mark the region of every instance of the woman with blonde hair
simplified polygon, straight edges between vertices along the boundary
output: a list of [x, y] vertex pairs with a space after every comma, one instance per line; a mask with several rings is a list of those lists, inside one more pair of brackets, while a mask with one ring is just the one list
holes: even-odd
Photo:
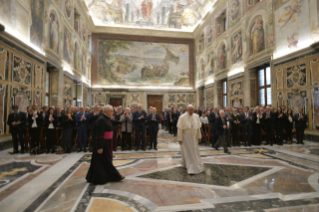
[[38, 110], [38, 106], [37, 104], [33, 104], [32, 106], [31, 113], [28, 114], [29, 130], [29, 134], [31, 138], [31, 149], [30, 154], [34, 154], [35, 155], [39, 153], [39, 140], [41, 128], [41, 123], [40, 114]]
[[66, 153], [71, 153], [72, 141], [73, 141], [72, 137], [74, 128], [75, 127], [76, 119], [74, 115], [72, 113], [71, 106], [67, 107], [66, 111], [62, 118], [62, 122], [63, 130], [62, 134], [61, 145]]
[[263, 119], [262, 118], [263, 116], [261, 112], [259, 107], [257, 107], [254, 109], [253, 118], [253, 128], [254, 144], [259, 146], [261, 143], [261, 138], [262, 140], [261, 133], [261, 128]]

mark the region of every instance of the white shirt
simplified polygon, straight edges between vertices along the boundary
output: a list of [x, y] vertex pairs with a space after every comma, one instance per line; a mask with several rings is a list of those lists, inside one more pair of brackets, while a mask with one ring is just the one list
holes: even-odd
[[210, 123], [209, 122], [207, 116], [203, 117], [202, 115], [200, 118], [201, 123], [206, 124]]
[[33, 116], [35, 114], [32, 114], [32, 120], [33, 118], [32, 128], [37, 128], [38, 127], [36, 122], [36, 118], [38, 118], [38, 115], [34, 116], [36, 117]]
[[[48, 127], [48, 129], [54, 129], [54, 126], [52, 122], [51, 121]], [[50, 121], [52, 117], [52, 116], [50, 113], [49, 120]]]
[[257, 115], [257, 119], [256, 123], [259, 124], [260, 124], [260, 118], [258, 113]]

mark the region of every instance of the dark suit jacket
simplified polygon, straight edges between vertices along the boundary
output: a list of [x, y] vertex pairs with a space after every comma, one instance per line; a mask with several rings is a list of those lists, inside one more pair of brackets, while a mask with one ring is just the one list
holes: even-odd
[[7, 124], [8, 124], [10, 128], [9, 127], [9, 132], [12, 133], [13, 131], [13, 129], [21, 131], [24, 131], [25, 127], [26, 118], [26, 114], [22, 112], [18, 112], [16, 119], [16, 121], [20, 121], [20, 124], [18, 125], [14, 125], [13, 127], [12, 123], [15, 122], [14, 115], [14, 113], [11, 113], [8, 118]]
[[[223, 128], [224, 124], [221, 117], [220, 116], [217, 118], [215, 118], [215, 123], [216, 135], [220, 136], [224, 134], [224, 130], [227, 130]], [[227, 121], [226, 120], [224, 116], [224, 121], [226, 126]]]
[[[41, 121], [40, 120], [41, 127], [44, 126], [45, 126], [45, 118], [47, 116], [48, 112], [46, 112], [44, 113], [43, 111], [41, 112], [40, 113], [39, 117], [38, 117]], [[45, 117], [43, 118], [43, 113], [44, 115], [45, 113]]]
[[248, 118], [247, 120], [244, 112], [242, 115], [241, 113], [240, 120], [242, 125], [242, 127], [251, 126], [252, 126], [252, 120], [249, 118], [253, 116], [252, 115], [251, 113], [248, 113]]
[[100, 113], [98, 115], [94, 115], [94, 112], [93, 112], [90, 114], [89, 115], [88, 124], [89, 122], [89, 129], [91, 130], [95, 128], [96, 120], [97, 120], [99, 116], [103, 114], [101, 110]]
[[233, 113], [231, 116], [233, 118], [231, 120], [232, 124], [232, 128], [238, 129], [240, 125], [240, 122], [239, 124], [235, 124], [234, 121], [241, 121], [240, 118], [240, 114], [237, 114], [236, 117]]
[[149, 128], [156, 129], [154, 130], [158, 131], [158, 126], [161, 120], [159, 115], [157, 114], [155, 114], [155, 120], [156, 118], [155, 122], [153, 119], [152, 121], [153, 116], [151, 113], [148, 117]]
[[87, 130], [88, 128], [88, 124], [89, 114], [86, 112], [84, 112], [85, 119], [83, 120], [81, 120], [82, 114], [80, 111], [76, 116], [77, 128], [79, 130]]
[[264, 112], [263, 115], [263, 120], [264, 126], [270, 126], [274, 128], [275, 116], [276, 115], [272, 112], [270, 112], [270, 117], [271, 118], [267, 119], [266, 120], [267, 112]]
[[[210, 125], [211, 130], [212, 129], [215, 129], [216, 120], [216, 116], [215, 118], [216, 114], [213, 112], [211, 113], [210, 114], [208, 117]], [[218, 118], [220, 118], [219, 116]]]
[[[40, 128], [41, 128], [43, 123], [42, 124], [42, 119], [40, 119], [40, 114], [41, 113], [37, 112], [37, 116], [39, 116], [35, 119], [36, 121], [37, 127]], [[30, 128], [32, 128], [33, 121], [32, 116], [33, 118], [33, 114], [28, 114], [29, 129]]]
[[299, 120], [299, 114], [300, 113], [294, 115], [295, 127], [297, 128], [295, 129], [300, 128], [303, 130], [307, 127], [307, 124], [306, 124], [308, 120], [308, 119], [307, 115], [303, 113], [302, 115], [303, 117], [304, 118]]
[[[147, 118], [147, 115], [145, 111], [143, 110], [142, 109], [141, 114], [138, 112], [140, 111], [135, 111], [133, 115], [133, 119], [135, 123], [136, 127], [137, 126], [145, 127], [145, 122]], [[141, 116], [142, 116], [143, 114], [144, 118], [140, 119], [138, 118]]]
[[[254, 127], [257, 123], [256, 124], [257, 120], [257, 113], [253, 113], [252, 118], [253, 116], [253, 120], [252, 120]], [[262, 126], [264, 121], [263, 116], [261, 117], [259, 117], [260, 126]]]
[[174, 113], [173, 111], [172, 114], [173, 123], [176, 123], [177, 124], [178, 119], [179, 115], [178, 117], [178, 112]]
[[[50, 120], [49, 122], [49, 114], [47, 114], [45, 118], [45, 128], [47, 129], [49, 125], [51, 122]], [[54, 120], [52, 122], [55, 129], [57, 126], [58, 119], [57, 116], [56, 117], [53, 113], [53, 118]]]

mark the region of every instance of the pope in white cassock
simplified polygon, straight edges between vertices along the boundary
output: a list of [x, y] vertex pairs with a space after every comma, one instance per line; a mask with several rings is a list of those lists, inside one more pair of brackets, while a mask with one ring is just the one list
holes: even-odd
[[178, 120], [177, 126], [178, 130], [178, 140], [180, 144], [182, 159], [182, 166], [188, 169], [187, 170], [188, 174], [196, 174], [200, 173], [204, 171], [204, 167], [201, 161], [199, 149], [198, 144], [201, 140], [201, 133], [200, 131], [201, 123], [198, 115], [193, 113], [195, 108], [191, 105], [188, 105], [187, 112], [180, 116]]

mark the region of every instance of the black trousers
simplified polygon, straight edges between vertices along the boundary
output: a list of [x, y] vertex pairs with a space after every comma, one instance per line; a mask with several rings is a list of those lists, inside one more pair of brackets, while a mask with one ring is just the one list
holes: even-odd
[[[245, 145], [247, 145], [247, 142], [249, 146], [250, 144], [251, 146], [251, 138], [252, 126], [249, 124], [244, 124], [242, 127], [242, 136], [244, 144]], [[248, 139], [248, 142], [247, 141]]]
[[[145, 126], [142, 126], [136, 125], [136, 149], [142, 148], [140, 149], [145, 149]], [[142, 138], [142, 144], [140, 147], [140, 134]]]
[[168, 125], [169, 133], [172, 134], [172, 127], [173, 123], [170, 121], [168, 121]]
[[18, 144], [20, 141], [21, 151], [23, 151], [25, 150], [24, 139], [23, 141], [24, 136], [24, 132], [18, 129], [11, 129], [11, 132], [13, 144], [14, 152], [18, 152]]
[[264, 128], [264, 130], [266, 134], [266, 143], [269, 144], [273, 145], [273, 127], [270, 125], [265, 125]]
[[55, 139], [56, 131], [55, 129], [47, 129], [46, 132], [46, 148], [47, 150], [52, 149], [53, 149], [55, 143]]
[[252, 140], [254, 140], [254, 144], [256, 145], [260, 145], [261, 143], [261, 124], [255, 124], [254, 127], [254, 132], [253, 130], [254, 137], [253, 135], [254, 139]]
[[157, 148], [157, 141], [158, 129], [156, 129], [152, 127], [148, 129], [150, 129], [150, 149], [152, 149], [153, 145], [154, 142], [154, 149]]
[[278, 145], [284, 144], [283, 143], [283, 126], [278, 126], [277, 124], [276, 131], [276, 140]]
[[174, 122], [172, 123], [173, 133], [175, 137], [177, 134], [177, 122]]
[[211, 139], [212, 147], [214, 148], [215, 145], [219, 137], [220, 136], [216, 135], [216, 132], [214, 128], [211, 128], [210, 130], [211, 136], [212, 134]]
[[233, 125], [232, 133], [233, 135], [232, 134], [233, 140], [233, 144], [234, 146], [238, 146], [240, 145], [239, 140], [239, 126]]
[[296, 131], [297, 143], [303, 143], [304, 135], [304, 131], [305, 129], [300, 127], [296, 127]]
[[34, 128], [30, 127], [29, 130], [29, 134], [31, 138], [31, 148], [39, 147], [39, 140], [41, 129], [37, 127], [38, 128]]
[[122, 152], [124, 149], [125, 151], [128, 146], [128, 149], [131, 149], [131, 133], [129, 132], [123, 132], [122, 130], [122, 148], [121, 146]]
[[218, 136], [218, 140], [216, 142], [214, 146], [215, 148], [219, 148], [221, 145], [223, 148], [225, 153], [226, 152], [228, 151], [226, 138], [225, 134], [223, 135]]
[[292, 141], [292, 128], [291, 127], [287, 127], [286, 130], [286, 138], [288, 141]]

